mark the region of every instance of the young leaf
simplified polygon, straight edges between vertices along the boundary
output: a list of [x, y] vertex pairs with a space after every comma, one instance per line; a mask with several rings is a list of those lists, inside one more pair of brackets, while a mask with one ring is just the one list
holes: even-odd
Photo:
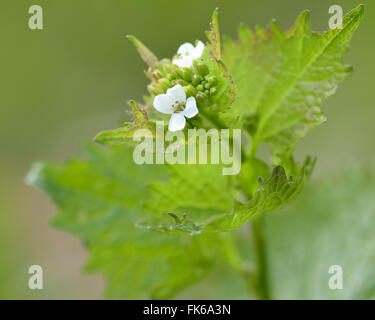
[[132, 123], [128, 123], [126, 126], [112, 130], [105, 131], [101, 132], [94, 138], [95, 142], [103, 144], [119, 144], [123, 143], [134, 146], [138, 145], [139, 142], [135, 141], [133, 138], [137, 136], [137, 131], [140, 133], [140, 132], [145, 133], [142, 131], [138, 131], [138, 130], [143, 129], [148, 130], [149, 134], [153, 137], [156, 135], [155, 128], [155, 124], [149, 121], [147, 114], [144, 110], [138, 107], [135, 101], [130, 101], [129, 104], [131, 108], [133, 114], [134, 120]]
[[210, 48], [212, 57], [217, 60], [221, 60], [221, 51], [220, 36], [218, 22], [218, 8], [216, 8], [213, 13], [210, 25], [210, 30], [206, 32], [206, 35], [210, 43]]
[[[172, 178], [171, 183], [160, 185], [154, 194], [155, 202], [152, 201], [154, 211], [160, 212], [159, 208], [162, 208], [161, 212], [173, 211], [179, 213], [176, 209], [184, 207], [182, 219], [176, 216], [174, 225], [168, 225], [156, 226], [155, 222], [146, 222], [145, 224], [154, 230], [174, 234], [178, 231], [183, 231], [194, 235], [206, 232], [223, 232], [232, 230], [240, 227], [256, 215], [282, 208], [297, 196], [302, 190], [308, 180], [315, 165], [316, 159], [307, 158], [302, 168], [295, 164], [295, 171], [292, 176], [287, 176], [283, 167], [278, 166], [273, 169], [271, 176], [267, 179], [259, 178], [259, 188], [250, 201], [246, 203], [236, 200], [234, 202], [232, 210], [219, 214], [229, 207], [229, 203], [225, 207], [221, 208], [219, 203], [228, 202], [232, 199], [231, 194], [234, 194], [225, 186], [224, 179], [220, 184], [219, 180], [203, 180], [202, 175], [198, 179], [193, 175], [187, 174], [183, 182], [186, 187], [182, 191], [176, 188]], [[206, 215], [198, 215], [192, 208], [196, 208], [200, 206], [204, 207], [205, 201], [199, 201], [199, 192], [203, 198], [216, 196], [212, 200], [218, 202], [216, 206], [210, 206], [216, 210], [210, 213], [208, 220]], [[206, 195], [207, 191], [205, 187], [209, 187], [212, 182], [211, 188], [216, 187], [226, 191], [221, 200], [214, 194]], [[167, 197], [166, 205], [159, 206], [160, 201], [160, 197]], [[190, 207], [184, 206], [184, 201], [190, 202]], [[195, 195], [191, 185], [196, 188], [197, 193]], [[189, 200], [181, 200], [181, 197], [187, 197]], [[158, 219], [157, 224], [162, 223]]]
[[273, 170], [271, 176], [266, 180], [260, 177], [259, 180], [259, 188], [252, 199], [247, 203], [245, 204], [239, 201], [235, 202], [233, 213], [230, 215], [221, 217], [210, 222], [207, 229], [222, 229], [227, 230], [236, 229], [256, 215], [282, 208], [297, 196], [301, 192], [309, 178], [315, 165], [316, 159], [307, 158], [303, 166], [296, 175], [287, 176], [283, 167], [277, 165]]
[[152, 68], [153, 67], [157, 66], [158, 62], [158, 60], [156, 56], [140, 41], [134, 36], [130, 35], [127, 36], [127, 37], [135, 46], [140, 55], [144, 62], [146, 62], [148, 66]]
[[330, 30], [325, 33], [315, 33], [310, 30], [310, 17], [307, 11], [303, 12], [298, 18], [293, 28], [285, 32], [281, 31], [275, 21], [271, 21], [270, 30], [258, 28], [255, 33], [244, 27], [240, 27], [238, 44], [227, 39], [223, 46], [223, 59], [235, 81], [237, 89], [237, 98], [233, 105], [232, 113], [240, 114], [242, 121], [248, 117], [256, 115], [257, 119], [256, 127], [253, 134], [253, 150], [261, 142], [266, 142], [271, 145], [275, 153], [280, 152], [293, 145], [311, 129], [326, 120], [320, 107], [324, 99], [335, 93], [338, 84], [350, 75], [352, 68], [342, 63], [342, 57], [347, 50], [349, 42], [363, 15], [362, 4], [350, 12], [343, 18], [343, 28]]
[[200, 59], [208, 69], [208, 77], [216, 79], [215, 94], [211, 96], [207, 104], [202, 106], [201, 111], [206, 113], [212, 118], [216, 118], [220, 117], [219, 112], [226, 112], [231, 108], [236, 96], [236, 89], [232, 77], [229, 73], [227, 68], [221, 59], [221, 43], [218, 22], [218, 7], [213, 12], [210, 24], [210, 30], [206, 31], [206, 35], [209, 41]]

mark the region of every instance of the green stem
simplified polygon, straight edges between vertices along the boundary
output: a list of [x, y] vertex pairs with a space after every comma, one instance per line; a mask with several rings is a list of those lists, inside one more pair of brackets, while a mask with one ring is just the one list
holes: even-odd
[[259, 299], [266, 300], [270, 299], [269, 292], [269, 287], [268, 280], [266, 252], [264, 235], [262, 225], [262, 219], [263, 215], [261, 214], [255, 217], [252, 221], [252, 233], [255, 247], [257, 264], [256, 271], [256, 282], [255, 286]]
[[[255, 290], [257, 294], [259, 299], [264, 300], [270, 300], [268, 279], [267, 260], [266, 253], [265, 240], [263, 230], [263, 215], [262, 213], [255, 216], [250, 225], [252, 228], [252, 234], [255, 248], [256, 258], [255, 285]], [[255, 135], [251, 142], [249, 156], [249, 158], [255, 158], [256, 156], [259, 144], [259, 140], [258, 135]]]

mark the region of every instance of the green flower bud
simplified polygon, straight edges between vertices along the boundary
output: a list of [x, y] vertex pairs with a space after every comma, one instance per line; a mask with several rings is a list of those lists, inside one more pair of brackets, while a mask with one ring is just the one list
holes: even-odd
[[179, 68], [175, 70], [176, 79], [183, 79], [183, 70], [180, 68]]
[[203, 75], [203, 76], [208, 74], [209, 73], [209, 69], [208, 68], [204, 63], [200, 62], [197, 63], [198, 72], [202, 75]]
[[178, 78], [182, 79], [189, 82], [191, 81], [193, 74], [191, 70], [187, 68], [180, 68], [176, 70], [176, 74], [178, 75]]
[[196, 99], [198, 100], [202, 100], [203, 98], [203, 93], [201, 91], [198, 91], [197, 95], [196, 93]]
[[214, 76], [208, 76], [207, 79], [208, 83], [212, 85], [215, 85], [217, 82], [217, 78]]
[[154, 95], [158, 95], [164, 93], [164, 91], [160, 85], [156, 83], [153, 83], [148, 85], [148, 90], [150, 93]]
[[195, 73], [192, 77], [192, 84], [196, 86], [197, 85], [200, 83], [201, 79], [202, 79], [200, 75], [196, 74]]
[[182, 76], [183, 79], [189, 82], [192, 80], [193, 73], [192, 72], [189, 68], [184, 68]]
[[172, 66], [171, 61], [167, 59], [163, 59], [160, 63], [160, 67], [159, 68], [161, 73], [165, 75], [166, 73], [170, 73], [172, 70]]
[[197, 86], [197, 90], [201, 92], [204, 91], [204, 86], [200, 84], [200, 85]]
[[210, 89], [210, 94], [211, 96], [215, 96], [217, 93], [217, 89], [218, 88], [214, 87]]
[[157, 80], [162, 78], [163, 76], [161, 72], [159, 71], [161, 70], [155, 69], [157, 70], [153, 71], [151, 75], [153, 79]]
[[176, 79], [176, 83], [181, 85], [182, 86], [187, 86], [189, 83], [182, 79], [178, 79], [177, 81]]
[[179, 76], [177, 70], [178, 69], [173, 69], [170, 74], [170, 78], [171, 80], [175, 80], [179, 78]]
[[210, 89], [211, 87], [212, 86], [208, 83], [206, 83], [204, 87], [207, 89]]
[[200, 100], [206, 100], [208, 98], [208, 94], [205, 92], [201, 92], [199, 90], [196, 96], [197, 99]]
[[161, 88], [165, 91], [171, 87], [171, 83], [168, 79], [164, 78], [160, 78], [162, 79], [159, 79], [157, 83], [161, 86]]
[[184, 87], [185, 92], [187, 97], [194, 96], [197, 94], [197, 91], [195, 87], [190, 84], [189, 85]]
[[198, 62], [195, 58], [195, 60], [193, 60], [193, 68], [194, 70], [198, 70]]

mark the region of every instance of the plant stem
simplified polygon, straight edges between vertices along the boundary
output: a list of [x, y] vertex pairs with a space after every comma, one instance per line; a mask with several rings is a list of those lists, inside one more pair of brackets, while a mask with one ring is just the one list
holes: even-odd
[[257, 264], [256, 269], [256, 282], [255, 286], [259, 299], [264, 300], [269, 300], [269, 287], [268, 282], [267, 263], [264, 237], [262, 225], [262, 220], [263, 214], [255, 216], [252, 222], [252, 233], [254, 241], [255, 247]]
[[[259, 299], [264, 300], [270, 300], [268, 278], [267, 261], [265, 244], [265, 240], [263, 230], [263, 215], [262, 213], [255, 216], [250, 225], [254, 243], [256, 256], [255, 284], [255, 290], [257, 294]], [[258, 136], [257, 135], [252, 139], [250, 147], [249, 158], [255, 158], [258, 150], [259, 142]]]

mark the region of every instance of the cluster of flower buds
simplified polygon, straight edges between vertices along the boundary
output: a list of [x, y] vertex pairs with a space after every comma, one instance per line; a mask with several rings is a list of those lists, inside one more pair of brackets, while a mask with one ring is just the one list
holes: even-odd
[[165, 59], [160, 62], [160, 63], [156, 69], [150, 71], [148, 75], [152, 82], [149, 84], [148, 89], [151, 94], [154, 95], [164, 94], [168, 89], [173, 87], [178, 84], [184, 88], [187, 97], [193, 96], [198, 100], [206, 100], [211, 96], [217, 95], [217, 78], [209, 73], [208, 67], [200, 60], [194, 60], [192, 68], [182, 68], [172, 64], [171, 60]]

